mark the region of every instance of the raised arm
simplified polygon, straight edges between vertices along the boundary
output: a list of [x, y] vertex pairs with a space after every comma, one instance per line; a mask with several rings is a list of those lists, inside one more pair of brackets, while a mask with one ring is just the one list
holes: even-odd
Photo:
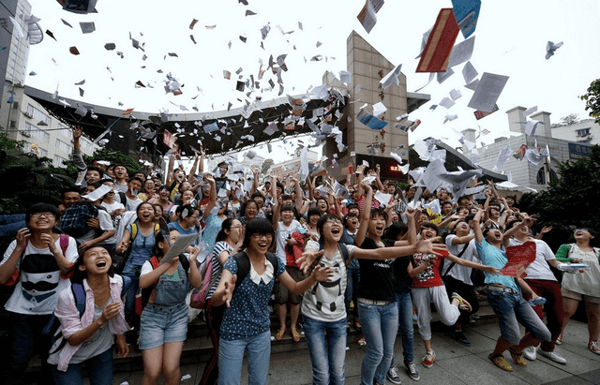
[[363, 209], [360, 214], [360, 223], [359, 228], [355, 237], [355, 244], [360, 247], [365, 240], [370, 218], [370, 214], [372, 202], [372, 197], [373, 193], [372, 189], [370, 185], [366, 183], [362, 183], [362, 187], [365, 192], [366, 196], [364, 203]]
[[475, 238], [478, 243], [482, 243], [483, 239], [483, 234], [480, 225], [481, 218], [483, 214], [483, 210], [479, 209], [477, 213], [471, 221], [468, 222], [470, 226], [473, 231]]
[[303, 193], [299, 182], [297, 178], [292, 177], [292, 181], [294, 182], [295, 191], [296, 193], [295, 206], [298, 213], [302, 212], [303, 200]]
[[197, 164], [198, 166], [199, 157], [198, 153], [195, 153], [194, 157], [194, 161], [192, 165], [191, 169], [188, 175], [187, 180], [191, 185], [193, 180], [195, 173], [196, 175]]
[[276, 189], [277, 179], [274, 174], [270, 174], [271, 182], [271, 192], [275, 198], [274, 197], [273, 218], [273, 226], [275, 231], [277, 230], [278, 224], [280, 217], [280, 201], [276, 195], [277, 190]]
[[379, 190], [383, 192], [384, 191], [384, 187], [382, 181], [381, 183], [380, 174], [381, 169], [379, 164], [377, 164], [375, 165], [376, 173], [376, 177], [375, 181]]
[[81, 150], [80, 142], [80, 138], [82, 135], [83, 128], [79, 126], [75, 126], [73, 129], [73, 161], [77, 169], [80, 171], [86, 170], [87, 166], [85, 164]]
[[217, 203], [217, 198], [216, 183], [213, 177], [209, 175], [208, 174], [205, 178], [205, 182], [209, 183], [210, 189], [210, 200], [204, 210], [203, 216], [205, 220], [209, 217], [211, 212], [216, 205]]

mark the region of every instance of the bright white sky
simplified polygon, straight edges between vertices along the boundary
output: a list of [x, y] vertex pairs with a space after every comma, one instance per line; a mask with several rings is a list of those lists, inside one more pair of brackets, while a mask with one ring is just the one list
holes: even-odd
[[[356, 18], [365, 0], [303, 0], [248, 0], [248, 7], [235, 0], [173, 0], [98, 0], [97, 14], [80, 15], [64, 11], [55, 0], [28, 0], [43, 29], [52, 31], [58, 42], [46, 35], [42, 43], [31, 47], [28, 68], [38, 74], [26, 79], [27, 84], [51, 93], [58, 89], [61, 96], [82, 100], [87, 103], [118, 108], [134, 108], [139, 111], [156, 111], [166, 109], [173, 113], [181, 113], [180, 104], [191, 110], [194, 105], [202, 112], [225, 109], [230, 101], [236, 109], [245, 95], [235, 90], [236, 70], [241, 67], [244, 82], [252, 73], [257, 80], [260, 57], [266, 64], [270, 55], [287, 54], [288, 71], [283, 74], [284, 94], [303, 94], [312, 86], [320, 85], [325, 69], [337, 73], [346, 69], [346, 38], [354, 29], [394, 65], [403, 64], [402, 71], [407, 77], [408, 92], [414, 91], [426, 83], [429, 75], [415, 72], [423, 33], [433, 25], [440, 9], [453, 7], [450, 0], [407, 1], [387, 0], [377, 15], [379, 21], [368, 35]], [[499, 111], [479, 121], [475, 120], [472, 109], [466, 107], [473, 92], [463, 87], [462, 64], [454, 68], [456, 73], [441, 85], [434, 81], [420, 92], [431, 94], [431, 101], [410, 115], [410, 120], [421, 119], [422, 124], [410, 137], [410, 142], [432, 136], [456, 145], [459, 137], [452, 129], [487, 128], [492, 134], [478, 138], [488, 144], [508, 131], [508, 120], [504, 112], [518, 105], [551, 112], [553, 124], [570, 113], [578, 113], [581, 119], [589, 117], [579, 99], [592, 81], [600, 76], [600, 46], [596, 41], [600, 35], [600, 2], [596, 0], [518, 0], [491, 1], [483, 1], [477, 26], [475, 48], [471, 61], [481, 76], [485, 72], [511, 76], [498, 102]], [[428, 109], [431, 104], [437, 104], [453, 89], [460, 90], [463, 96], [449, 111], [440, 106], [433, 112]], [[163, 86], [169, 72], [183, 84], [183, 95], [165, 94]], [[565, 43], [549, 60], [544, 59], [547, 40]], [[83, 35], [78, 22], [95, 21], [97, 31]], [[272, 26], [262, 50], [260, 29], [268, 23]], [[145, 45], [145, 53], [132, 47], [129, 34]], [[278, 88], [274, 92], [254, 93], [268, 100], [277, 97]], [[446, 113], [459, 115], [457, 120], [442, 125]], [[85, 97], [80, 98], [77, 83], [85, 79]], [[317, 62], [303, 62], [318, 54], [328, 59]], [[69, 53], [70, 46], [76, 46], [82, 54], [75, 57]], [[260, 87], [268, 88], [267, 80], [275, 76], [266, 73]], [[223, 69], [233, 72], [231, 81], [223, 79]], [[105, 43], [115, 43], [117, 47], [113, 52], [104, 49]], [[134, 88], [138, 80], [155, 88]], [[188, 27], [194, 18], [199, 20], [192, 31]], [[295, 33], [282, 35], [277, 26]], [[72, 24], [73, 30], [62, 23], [61, 18]], [[247, 9], [258, 15], [244, 17]], [[245, 44], [239, 38], [240, 34], [248, 38]], [[123, 51], [124, 59], [117, 56], [116, 51]], [[464, 40], [460, 33], [456, 43]], [[303, 31], [298, 28], [299, 20], [303, 25]], [[217, 25], [213, 30], [204, 25]], [[171, 51], [179, 57], [167, 56]], [[197, 45], [189, 38], [193, 34]]]

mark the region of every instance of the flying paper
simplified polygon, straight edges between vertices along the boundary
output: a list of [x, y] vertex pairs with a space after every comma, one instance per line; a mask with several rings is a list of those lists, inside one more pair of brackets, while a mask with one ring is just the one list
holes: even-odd
[[478, 73], [470, 61], [468, 61], [463, 68], [462, 73], [466, 84], [470, 83], [477, 77]]
[[485, 112], [480, 110], [474, 111], [474, 114], [477, 120], [479, 120], [499, 110], [499, 108], [497, 104], [495, 104], [491, 112]]
[[468, 107], [486, 112], [491, 112], [493, 109], [509, 77], [505, 76], [488, 73], [486, 71], [482, 76], [476, 89], [468, 105]]
[[376, 130], [380, 130], [384, 128], [388, 123], [368, 113], [363, 109], [361, 109], [356, 118], [363, 124], [368, 127]]
[[399, 64], [382, 79], [380, 81], [381, 86], [382, 90], [384, 90], [388, 88], [391, 84], [394, 84], [399, 85], [399, 80], [398, 78], [401, 74], [401, 68], [402, 64]]
[[475, 30], [479, 14], [481, 4], [481, 0], [452, 0], [454, 14], [464, 38], [467, 39]]
[[383, 0], [366, 0], [365, 5], [357, 16], [357, 18], [364, 27], [368, 34], [375, 25], [377, 21], [376, 14], [382, 6], [384, 2]]
[[448, 66], [453, 67], [463, 63], [467, 61], [471, 58], [474, 48], [475, 36], [470, 38], [454, 46], [454, 47], [450, 56]]
[[545, 57], [547, 61], [551, 56], [553, 56], [555, 51], [563, 45], [563, 42], [561, 42], [554, 44], [553, 42], [549, 41], [548, 42], [546, 48], [546, 53]]

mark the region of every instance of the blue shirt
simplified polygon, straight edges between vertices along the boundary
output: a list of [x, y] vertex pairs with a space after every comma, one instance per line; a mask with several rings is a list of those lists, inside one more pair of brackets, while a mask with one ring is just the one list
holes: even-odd
[[[135, 272], [141, 270], [141, 266], [153, 255], [153, 248], [155, 244], [155, 239], [154, 228], [148, 236], [144, 236], [138, 226], [137, 234], [131, 246], [131, 251], [123, 271], [123, 275], [131, 275]], [[131, 235], [132, 231], [132, 226], [130, 224], [127, 228]]]
[[[481, 243], [475, 241], [476, 248], [480, 258], [485, 265], [494, 267], [499, 270], [503, 268], [508, 261], [505, 251], [502, 250], [490, 244], [484, 239], [483, 239]], [[485, 273], [485, 284], [497, 283], [513, 289], [519, 292], [519, 289], [515, 282], [514, 278], [512, 277], [500, 275], [496, 275]]]
[[[276, 278], [285, 272], [285, 266], [277, 257], [277, 266], [273, 266], [274, 274], [273, 279], [266, 285], [262, 279], [259, 285], [255, 284], [250, 278], [250, 272], [245, 278], [243, 282], [239, 283], [234, 292], [230, 307], [225, 310], [224, 316], [221, 327], [221, 338], [228, 341], [232, 341], [255, 336], [269, 330], [270, 324], [268, 305]], [[233, 274], [237, 274], [238, 268], [235, 258], [229, 258], [223, 268]]]

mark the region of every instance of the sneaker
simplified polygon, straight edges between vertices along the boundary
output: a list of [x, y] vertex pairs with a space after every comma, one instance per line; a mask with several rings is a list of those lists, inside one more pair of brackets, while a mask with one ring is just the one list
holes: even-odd
[[541, 347], [540, 346], [537, 350], [541, 355], [548, 358], [556, 363], [565, 364], [567, 363], [567, 360], [556, 353], [552, 351], [545, 351], [541, 349]]
[[469, 346], [471, 345], [469, 340], [467, 338], [462, 331], [458, 330], [456, 330], [452, 333], [452, 337], [458, 342], [463, 345], [468, 347]]
[[589, 349], [594, 353], [600, 355], [600, 348], [597, 341], [590, 341], [588, 345]]
[[453, 301], [454, 299], [458, 300], [459, 304], [458, 308], [461, 310], [468, 312], [472, 312], [472, 308], [470, 304], [457, 293], [452, 293], [452, 297]]
[[398, 375], [397, 369], [395, 366], [391, 366], [393, 367], [390, 367], [387, 373], [387, 379], [392, 383], [397, 385], [401, 384], [401, 381]]
[[536, 359], [536, 347], [532, 346], [528, 347], [523, 350], [523, 356], [527, 359], [531, 361], [537, 360]]
[[426, 355], [424, 356], [422, 361], [423, 365], [427, 368], [431, 368], [433, 365], [436, 356], [434, 351], [430, 352], [426, 352]]
[[418, 372], [414, 363], [405, 363], [405, 366], [407, 370], [407, 373], [412, 380], [417, 381], [420, 379], [419, 373]]

